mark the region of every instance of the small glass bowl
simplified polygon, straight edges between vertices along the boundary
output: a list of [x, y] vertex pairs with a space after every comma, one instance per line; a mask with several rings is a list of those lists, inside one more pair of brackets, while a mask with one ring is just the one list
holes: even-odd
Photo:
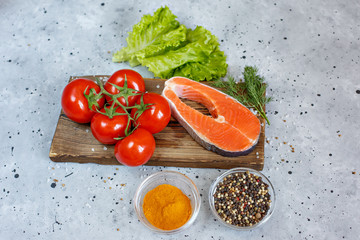
[[[171, 234], [177, 233], [189, 227], [195, 220], [199, 212], [201, 203], [200, 195], [198, 190], [196, 186], [191, 179], [184, 175], [178, 172], [172, 171], [162, 171], [151, 175], [144, 180], [140, 185], [137, 190], [134, 197], [134, 204], [135, 210], [140, 221], [147, 227], [153, 231], [158, 233]], [[172, 230], [163, 230], [158, 228], [154, 226], [149, 222], [145, 216], [142, 208], [143, 204], [143, 200], [146, 194], [151, 190], [162, 184], [169, 184], [174, 186], [178, 188], [189, 198], [191, 203], [192, 211], [190, 218], [184, 225], [176, 229]]]
[[[209, 193], [209, 202], [211, 210], [216, 219], [228, 227], [229, 227], [236, 230], [250, 230], [258, 227], [265, 223], [271, 216], [273, 214], [275, 206], [275, 202], [276, 198], [274, 189], [272, 184], [267, 177], [260, 172], [253, 169], [247, 168], [234, 168], [225, 172], [218, 177], [213, 183], [210, 188]], [[246, 227], [242, 227], [230, 224], [224, 221], [218, 214], [215, 208], [214, 198], [213, 196], [215, 193], [218, 185], [224, 178], [233, 173], [245, 172], [249, 170], [249, 173], [262, 177], [262, 181], [267, 184], [269, 185], [268, 189], [271, 199], [270, 197], [271, 202], [270, 207], [265, 217], [259, 222], [258, 223], [251, 226]]]

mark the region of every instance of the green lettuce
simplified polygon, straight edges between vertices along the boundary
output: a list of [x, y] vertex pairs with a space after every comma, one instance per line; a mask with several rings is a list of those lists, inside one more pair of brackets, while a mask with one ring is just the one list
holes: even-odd
[[217, 79], [226, 75], [227, 71], [226, 57], [222, 51], [217, 48], [214, 52], [212, 52], [207, 60], [203, 62], [191, 62], [184, 65], [177, 69], [173, 72], [173, 76], [181, 76], [200, 81], [208, 80]]
[[190, 61], [176, 69], [173, 73], [174, 76], [182, 76], [199, 81], [215, 79], [225, 76], [227, 71], [226, 57], [223, 52], [219, 49], [219, 44], [216, 37], [211, 34], [211, 32], [202, 27], [198, 27], [193, 31], [189, 31], [187, 37], [189, 41], [194, 42], [201, 42], [207, 46], [206, 58], [202, 61]]
[[199, 81], [216, 79], [225, 76], [227, 70], [226, 57], [223, 52], [219, 49], [219, 44], [217, 39], [211, 32], [200, 26], [196, 27], [194, 30], [188, 29], [177, 21], [175, 15], [173, 15], [169, 8], [167, 6], [157, 9], [153, 16], [149, 15], [144, 15], [140, 22], [134, 26], [126, 40], [128, 45], [113, 55], [113, 62], [120, 62], [129, 61], [129, 64], [133, 67], [140, 64], [147, 67], [156, 77], [167, 78], [175, 76], [182, 76]]
[[128, 45], [113, 55], [113, 62], [121, 62], [128, 61], [132, 67], [139, 65], [138, 57], [143, 58], [161, 54], [169, 49], [178, 47], [181, 43], [186, 40], [186, 28], [184, 25], [180, 26], [179, 22], [175, 20], [176, 16], [172, 14], [172, 13], [168, 7], [160, 8], [155, 12], [153, 16], [149, 15], [144, 15], [139, 23], [133, 26], [133, 30], [129, 34], [126, 40]]

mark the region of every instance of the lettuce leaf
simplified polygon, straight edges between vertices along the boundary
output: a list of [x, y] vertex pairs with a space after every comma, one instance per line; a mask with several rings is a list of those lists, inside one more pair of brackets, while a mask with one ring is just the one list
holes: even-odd
[[203, 81], [208, 80], [217, 79], [226, 75], [227, 71], [226, 57], [222, 51], [217, 48], [215, 51], [210, 54], [209, 58], [205, 61], [200, 63], [198, 62], [194, 62], [188, 63], [176, 69], [173, 73], [174, 76], [181, 76], [189, 78], [198, 81]]
[[132, 67], [136, 66], [140, 64], [149, 68], [149, 71], [153, 72], [155, 77], [170, 78], [174, 76], [183, 76], [197, 81], [212, 80], [225, 76], [227, 71], [226, 57], [219, 47], [218, 40], [211, 32], [200, 26], [196, 27], [194, 30], [188, 29], [176, 20], [176, 16], [172, 14], [167, 6], [157, 9], [153, 16], [145, 15], [138, 24], [134, 25], [133, 30], [126, 39], [128, 46], [123, 48], [113, 55], [113, 61], [116, 62], [128, 61]]
[[[188, 30], [187, 35], [187, 44], [175, 50], [172, 50], [162, 55], [155, 56], [150, 58], [140, 59], [141, 64], [148, 67], [151, 72], [153, 72], [156, 77], [167, 78], [174, 76], [182, 76], [190, 78], [197, 81], [209, 80], [214, 78], [218, 78], [218, 76], [226, 74], [226, 59], [223, 54], [218, 48], [219, 44], [216, 37], [212, 35], [209, 31], [199, 25], [193, 30]], [[219, 53], [223, 55], [218, 60]], [[216, 71], [220, 67], [222, 71]], [[223, 62], [223, 64], [219, 64], [219, 62]]]
[[149, 15], [144, 15], [139, 23], [133, 26], [133, 28], [126, 40], [128, 45], [113, 55], [113, 62], [118, 62], [129, 61], [131, 66], [133, 67], [140, 64], [138, 60], [138, 56], [143, 58], [160, 54], [169, 49], [178, 47], [181, 43], [186, 40], [186, 27], [183, 25], [180, 27], [179, 21], [175, 20], [176, 16], [172, 13], [168, 7], [158, 9], [153, 16]]
[[202, 81], [206, 80], [217, 79], [226, 75], [227, 70], [226, 57], [223, 52], [219, 49], [219, 44], [216, 37], [211, 34], [211, 32], [202, 27], [198, 27], [194, 31], [190, 31], [187, 36], [189, 41], [202, 41], [208, 46], [211, 51], [207, 56], [208, 56], [204, 61], [194, 62], [189, 62], [178, 68], [173, 72], [174, 76], [181, 76], [189, 78], [198, 81]]
[[173, 73], [176, 68], [180, 67], [189, 62], [198, 62], [205, 61], [208, 57], [206, 52], [208, 47], [204, 44], [195, 42], [196, 43], [190, 43], [179, 49], [170, 51], [165, 54], [143, 59], [140, 59], [141, 64], [149, 68], [149, 71], [153, 72], [155, 77], [168, 78], [174, 76]]

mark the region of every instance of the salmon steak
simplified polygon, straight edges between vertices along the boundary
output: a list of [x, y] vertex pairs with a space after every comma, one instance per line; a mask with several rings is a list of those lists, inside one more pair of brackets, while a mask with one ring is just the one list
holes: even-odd
[[[169, 103], [173, 117], [181, 124], [194, 139], [197, 142], [206, 149], [214, 152], [223, 156], [234, 157], [248, 154], [253, 150], [259, 139], [261, 127], [259, 119], [247, 108], [235, 99], [228, 95], [216, 89], [201, 83], [182, 77], [173, 77], [165, 82], [165, 86], [162, 93]], [[184, 103], [180, 98], [183, 98], [200, 103], [206, 107], [211, 115], [205, 115], [197, 110]]]

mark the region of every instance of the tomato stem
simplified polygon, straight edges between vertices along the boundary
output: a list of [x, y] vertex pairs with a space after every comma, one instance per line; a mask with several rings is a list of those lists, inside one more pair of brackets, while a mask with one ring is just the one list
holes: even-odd
[[137, 109], [137, 110], [134, 115], [135, 121], [142, 115], [142, 113], [149, 109], [150, 109], [153, 104], [151, 103], [146, 104], [144, 103], [143, 98], [144, 94], [142, 94], [140, 100], [140, 104], [133, 105], [135, 106], [133, 107]]
[[117, 101], [115, 102], [119, 105], [121, 104], [118, 99], [122, 97], [123, 97], [125, 101], [125, 105], [128, 107], [129, 106], [128, 99], [129, 97], [133, 96], [137, 96], [141, 94], [142, 94], [142, 92], [128, 87], [127, 77], [125, 73], [125, 79], [124, 86], [122, 87], [112, 83], [108, 83], [110, 84], [116, 89], [120, 92], [116, 94], [110, 96], [112, 100], [113, 101]]
[[93, 110], [93, 106], [95, 106], [96, 111], [99, 107], [99, 105], [97, 101], [103, 96], [101, 91], [98, 93], [95, 92], [97, 91], [93, 88], [90, 88], [88, 94], [86, 93], [88, 89], [88, 86], [87, 86], [84, 91], [84, 95], [87, 100], [88, 104], [88, 108], [91, 110]]
[[[139, 127], [137, 124], [132, 127], [132, 123], [134, 123], [146, 110], [150, 109], [153, 104], [151, 103], [145, 104], [143, 99], [144, 93], [138, 90], [133, 89], [128, 87], [128, 83], [126, 73], [125, 76], [125, 80], [123, 88], [113, 83], [109, 83], [119, 91], [117, 94], [112, 94], [107, 91], [104, 87], [103, 82], [96, 77], [96, 81], [100, 88], [98, 95], [94, 89], [90, 89], [88, 96], [85, 94], [87, 90], [85, 88], [84, 94], [88, 101], [90, 109], [94, 105], [96, 106], [95, 110], [99, 113], [107, 116], [111, 119], [115, 116], [126, 115], [128, 116], [127, 125], [125, 131], [125, 137], [113, 138], [116, 140], [121, 140], [130, 135]], [[104, 108], [104, 112], [98, 109], [99, 104], [95, 101], [104, 95], [109, 96], [110, 98], [111, 105], [105, 104]], [[141, 94], [140, 103], [133, 106], [129, 106], [128, 98], [131, 96], [137, 96]], [[134, 108], [138, 109], [137, 110], [134, 115], [132, 118], [129, 110]], [[122, 96], [125, 101], [125, 105], [121, 104], [119, 100]], [[124, 113], [115, 112], [119, 107], [123, 109]]]

